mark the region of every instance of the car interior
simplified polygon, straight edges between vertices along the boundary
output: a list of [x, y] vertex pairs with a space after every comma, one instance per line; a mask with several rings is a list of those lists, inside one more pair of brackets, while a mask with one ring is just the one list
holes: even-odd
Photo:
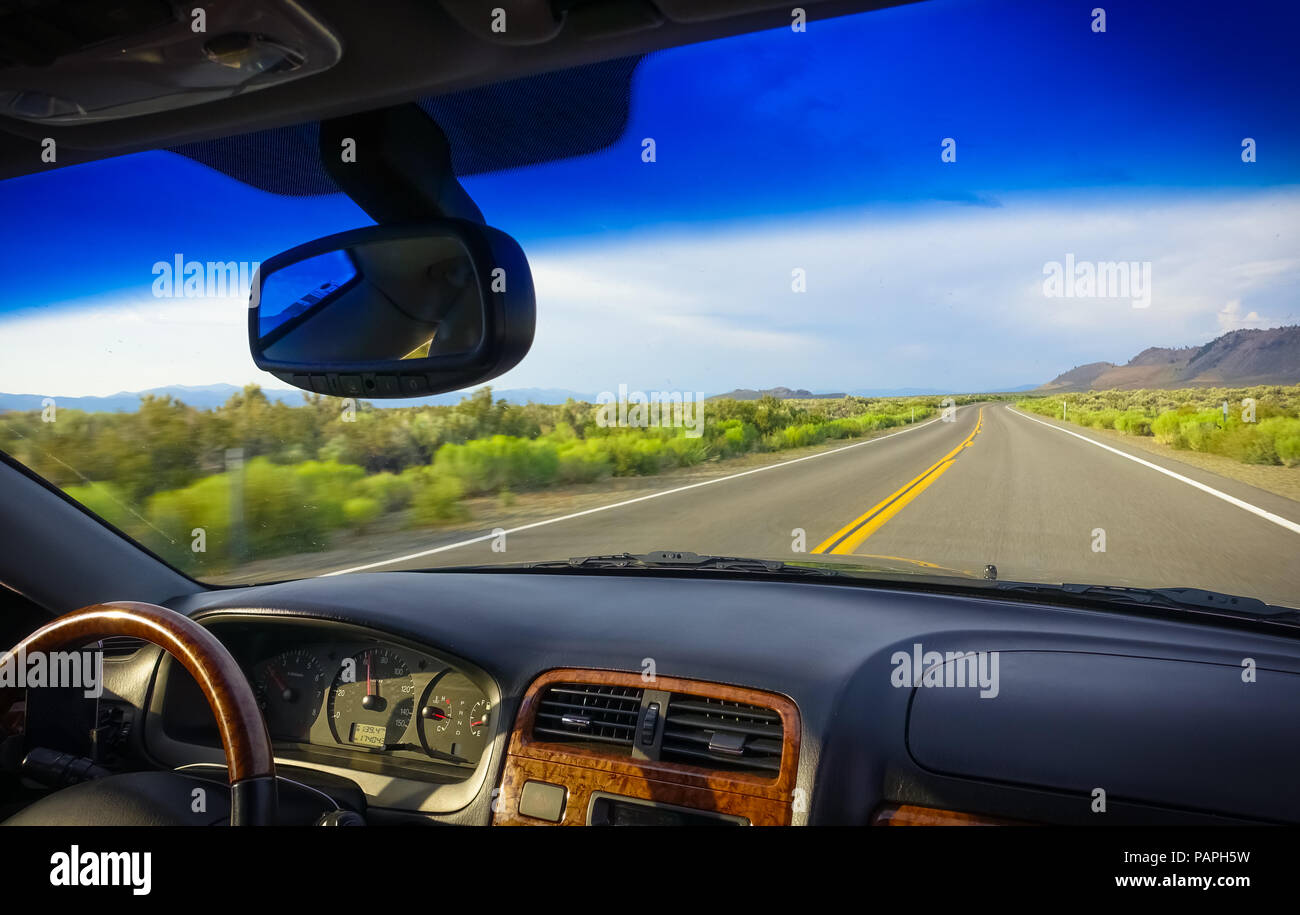
[[[1036, 580], [989, 558], [956, 577], [924, 563], [863, 572], [819, 556], [747, 559], [743, 547], [694, 552], [698, 539], [607, 539], [580, 552], [563, 540], [528, 554], [488, 552], [505, 530], [487, 518], [470, 536], [477, 560], [417, 544], [402, 564], [362, 549], [339, 568], [224, 580], [185, 568], [6, 453], [0, 463], [0, 637], [12, 675], [0, 681], [0, 820], [6, 825], [902, 826], [907, 825], [1203, 826], [1299, 824], [1300, 596], [1296, 523], [1270, 503], [1267, 519], [1198, 491], [1188, 494], [1269, 530], [1272, 583], [1251, 594], [1194, 581], [1068, 583], [1065, 573]], [[767, 33], [809, 33], [854, 16], [868, 30], [946, 1], [810, 0], [795, 8], [765, 0], [406, 0], [380, 5], [330, 0], [233, 0], [198, 10], [165, 0], [0, 0], [0, 179], [16, 184], [157, 150], [267, 199], [347, 198], [353, 222], [323, 219], [281, 252], [267, 250], [249, 283], [248, 355], [262, 379], [320, 402], [390, 402], [469, 390], [520, 366], [542, 351], [550, 280], [500, 200], [476, 199], [474, 179], [568, 161], [576, 170], [622, 139], [642, 154], [642, 137], [625, 135], [647, 60]], [[960, 428], [886, 489], [924, 469], [944, 486], [1023, 423], [996, 397], [973, 396], [947, 408]], [[77, 687], [24, 688], [11, 670], [26, 657], [85, 649], [102, 659], [102, 693], [93, 699]], [[754, 486], [752, 525], [794, 474], [838, 456], [700, 487], [688, 495], [726, 501], [728, 487]], [[882, 452], [947, 427], [936, 412], [933, 424], [851, 453]], [[192, 220], [218, 219], [220, 203], [166, 196]], [[823, 494], [846, 508], [807, 548], [860, 511], [853, 491]], [[923, 504], [924, 473], [881, 518]], [[560, 536], [566, 522], [533, 529], [530, 515], [508, 537]], [[852, 525], [815, 552], [839, 553]], [[913, 54], [925, 56], [926, 32], [917, 27]], [[671, 495], [642, 504], [669, 514]]]

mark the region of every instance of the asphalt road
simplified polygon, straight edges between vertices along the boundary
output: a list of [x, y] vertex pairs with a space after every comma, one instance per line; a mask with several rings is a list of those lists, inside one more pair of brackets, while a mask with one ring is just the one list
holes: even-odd
[[492, 529], [415, 549], [406, 557], [373, 566], [387, 570], [561, 559], [575, 556], [662, 549], [792, 560], [809, 558], [940, 572], [951, 569], [979, 575], [987, 564], [996, 565], [999, 579], [1209, 588], [1300, 608], [1300, 504], [1183, 463], [1094, 438], [1080, 427], [1019, 413], [1004, 403], [959, 407], [950, 423], [938, 419], [820, 454], [616, 504], [506, 532], [503, 553]]

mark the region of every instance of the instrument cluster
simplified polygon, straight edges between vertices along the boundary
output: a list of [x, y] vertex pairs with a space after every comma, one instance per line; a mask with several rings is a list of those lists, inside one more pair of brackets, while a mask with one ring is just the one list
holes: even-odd
[[274, 742], [343, 747], [363, 753], [387, 755], [397, 759], [423, 759], [463, 767], [476, 766], [492, 735], [493, 707], [491, 697], [464, 672], [429, 654], [373, 639], [295, 642], [259, 657], [246, 669]]

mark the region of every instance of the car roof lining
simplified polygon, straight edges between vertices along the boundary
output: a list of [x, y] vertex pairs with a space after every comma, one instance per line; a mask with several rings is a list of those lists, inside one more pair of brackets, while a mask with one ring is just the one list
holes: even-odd
[[[406, 2], [385, 9], [381, 29], [373, 6], [346, 0], [303, 0], [343, 38], [344, 57], [333, 69], [309, 78], [222, 101], [119, 120], [72, 126], [43, 125], [0, 116], [0, 179], [151, 149], [172, 149], [261, 187], [270, 168], [239, 163], [299, 151], [314, 143], [316, 121], [416, 100], [435, 115], [448, 134], [459, 175], [508, 168], [594, 151], [611, 143], [626, 121], [626, 97], [620, 106], [610, 106], [611, 91], [626, 91], [636, 59], [652, 51], [754, 31], [790, 26], [792, 6], [765, 0], [700, 0], [693, 5], [671, 0], [656, 0], [662, 21], [658, 27], [613, 34], [585, 34], [567, 18], [553, 39], [526, 46], [503, 44], [465, 30], [444, 7], [454, 0]], [[919, 0], [811, 0], [804, 3], [811, 29], [817, 20], [909, 3]], [[552, 94], [546, 109], [530, 119], [521, 106], [512, 112], [498, 84], [506, 82], [523, 106]], [[649, 4], [651, 0], [584, 0], [580, 3], [551, 1], [554, 7], [614, 9], [621, 4]], [[320, 174], [286, 181], [287, 193], [325, 193]], [[253, 133], [265, 134], [239, 152], [211, 141]], [[54, 163], [42, 161], [42, 142], [53, 138], [58, 152]], [[535, 137], [521, 138], [509, 130], [533, 130]], [[492, 117], [504, 117], [503, 130], [493, 126]], [[516, 5], [544, 3], [548, 0], [520, 0]], [[582, 136], [572, 134], [584, 120]], [[550, 79], [525, 78], [550, 73]], [[686, 18], [675, 21], [662, 11]]]

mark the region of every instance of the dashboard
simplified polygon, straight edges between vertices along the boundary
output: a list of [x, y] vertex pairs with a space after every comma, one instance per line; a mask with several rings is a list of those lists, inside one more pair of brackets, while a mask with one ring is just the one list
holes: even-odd
[[[486, 762], [497, 724], [495, 715], [498, 689], [478, 667], [438, 651], [358, 625], [297, 619], [271, 619], [245, 614], [224, 614], [206, 624], [234, 656], [254, 690], [278, 759], [284, 763], [361, 776], [374, 774], [389, 782], [455, 785], [471, 780]], [[172, 765], [208, 761], [220, 745], [214, 722], [196, 682], [168, 656], [162, 656], [148, 729], [152, 745]]]
[[[348, 781], [364, 795], [368, 821], [392, 815], [430, 824], [764, 823], [843, 824], [934, 822], [937, 811], [1018, 822], [1096, 825], [1095, 791], [1106, 790], [1105, 824], [1300, 823], [1300, 792], [1291, 776], [1299, 759], [1300, 640], [1286, 631], [1195, 623], [1158, 611], [1142, 613], [834, 584], [632, 575], [389, 572], [191, 594], [169, 603], [213, 631], [238, 659], [263, 704], [281, 773], [312, 771]], [[112, 698], [143, 718], [131, 738], [149, 764], [170, 767], [222, 760], [211, 716], [187, 673], [154, 649], [105, 665]], [[944, 682], [899, 682], [898, 657], [949, 658], [980, 651], [999, 655], [997, 690], [927, 688]]]

